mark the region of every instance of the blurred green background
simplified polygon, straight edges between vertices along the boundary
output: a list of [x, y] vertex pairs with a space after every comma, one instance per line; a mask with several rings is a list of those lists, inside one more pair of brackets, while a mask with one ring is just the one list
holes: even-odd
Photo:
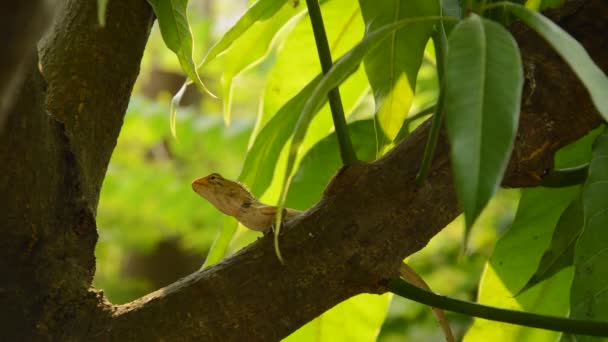
[[[185, 80], [175, 55], [165, 47], [156, 24], [146, 47], [141, 70], [103, 186], [97, 216], [100, 236], [96, 251], [97, 263], [95, 286], [103, 290], [114, 304], [124, 303], [168, 284], [200, 268], [224, 220], [222, 214], [192, 191], [189, 183], [194, 179], [216, 171], [233, 180], [239, 175], [252, 135], [268, 117], [267, 111], [274, 110], [285, 100], [285, 90], [274, 95], [268, 90], [285, 60], [276, 49], [234, 78], [230, 127], [224, 126], [222, 101], [192, 89], [187, 92], [177, 116], [177, 138], [172, 137], [169, 128], [169, 107], [171, 99]], [[460, 255], [463, 223], [460, 217], [431, 241], [427, 247], [407, 261], [427, 282], [435, 292], [474, 301], [482, 270], [497, 238], [512, 221], [519, 194], [516, 190], [502, 190], [490, 204], [473, 230], [468, 256]], [[444, 337], [428, 307], [396, 297], [366, 295], [338, 306], [291, 336], [290, 340], [311, 340], [332, 341], [350, 331], [349, 340], [414, 341], [443, 341]], [[304, 209], [317, 200], [323, 187], [333, 172], [317, 171], [315, 163], [339, 166], [336, 143], [330, 131], [323, 132], [304, 157], [294, 179], [287, 205]], [[191, 2], [189, 14], [195, 43], [195, 60], [201, 60], [207, 50], [246, 9], [247, 1], [214, 1]], [[359, 156], [369, 161], [374, 159], [377, 151], [362, 138], [373, 134], [373, 122], [369, 119], [373, 113], [373, 99], [367, 88], [354, 104], [349, 122], [359, 121], [350, 127]], [[434, 101], [437, 92], [432, 55], [425, 60], [420, 73], [415, 104], [419, 109]], [[225, 70], [221, 61], [210, 66], [203, 75], [203, 81], [215, 92], [220, 94]], [[469, 317], [447, 313], [456, 336], [462, 336], [472, 321]], [[229, 249], [233, 251], [260, 236], [240, 227]], [[356, 326], [370, 324], [373, 334], [358, 333]], [[265, 194], [265, 199], [276, 198], [276, 185]], [[298, 63], [295, 50], [291, 50], [291, 63]], [[311, 191], [310, 179], [314, 179], [317, 186]], [[283, 78], [298, 77], [282, 74]]]

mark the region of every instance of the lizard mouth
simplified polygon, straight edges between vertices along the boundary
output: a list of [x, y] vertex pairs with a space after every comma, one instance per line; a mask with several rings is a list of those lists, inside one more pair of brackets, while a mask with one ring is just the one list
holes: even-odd
[[198, 190], [202, 189], [207, 183], [206, 179], [203, 177], [204, 178], [199, 178], [194, 180], [192, 183], [192, 187], [194, 191], [198, 192]]

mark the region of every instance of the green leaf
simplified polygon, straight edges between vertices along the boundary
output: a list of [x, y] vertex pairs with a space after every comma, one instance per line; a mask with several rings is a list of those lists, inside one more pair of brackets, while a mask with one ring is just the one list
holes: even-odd
[[375, 341], [385, 318], [389, 305], [391, 296], [387, 294], [381, 296], [368, 294], [363, 294], [351, 298], [339, 304], [299, 329], [284, 340], [288, 342], [303, 341], [338, 341], [360, 342]]
[[97, 0], [97, 6], [98, 22], [101, 27], [104, 27], [106, 22], [106, 15], [107, 5], [109, 0]]
[[[508, 308], [518, 308], [523, 310], [556, 315], [566, 315], [568, 310], [567, 298], [572, 276], [572, 269], [567, 268], [535, 287], [516, 297], [515, 293], [522, 288], [534, 273], [540, 259], [550, 242], [552, 231], [559, 219], [560, 215], [571, 202], [579, 196], [581, 186], [565, 188], [536, 188], [523, 190], [516, 217], [510, 228], [497, 242], [492, 256], [487, 264], [480, 283], [478, 302]], [[519, 342], [524, 341], [555, 341], [556, 333], [507, 324], [476, 319], [466, 338], [466, 342], [495, 340]], [[598, 133], [597, 129], [574, 143], [559, 150], [556, 156], [556, 166], [562, 168], [571, 167], [589, 161], [591, 154], [591, 145]]]
[[[584, 227], [575, 249], [574, 265], [575, 273], [571, 289], [570, 308], [572, 318], [603, 320], [608, 320], [608, 229], [608, 161], [608, 129], [604, 129], [603, 133], [597, 138], [593, 146], [593, 152], [587, 180], [583, 188], [582, 198], [584, 217]], [[600, 339], [582, 336], [577, 336], [577, 341], [597, 341]]]
[[520, 291], [515, 295], [517, 296], [544, 280], [549, 278], [564, 268], [572, 265], [574, 260], [574, 247], [583, 227], [583, 209], [580, 201], [576, 198], [566, 209], [561, 216], [553, 233], [550, 246], [546, 250], [541, 259], [536, 271]]
[[608, 96], [606, 96], [606, 89], [608, 89], [608, 78], [604, 72], [594, 63], [582, 45], [565, 31], [546, 17], [523, 6], [511, 3], [503, 2], [494, 5], [504, 6], [508, 9], [516, 16], [523, 21], [547, 41], [555, 50], [569, 65], [587, 89], [596, 108], [606, 121], [608, 119]]
[[187, 14], [187, 8], [188, 0], [147, 0], [153, 9], [158, 20], [162, 36], [166, 46], [176, 54], [183, 70], [190, 79], [199, 87], [204, 91], [211, 94], [202, 82], [193, 61], [193, 41]]
[[289, 139], [298, 119], [298, 115], [302, 110], [308, 99], [319, 82], [322, 77], [318, 76], [284, 105], [280, 109], [264, 127], [257, 136], [246, 157], [239, 180], [247, 185], [251, 191], [255, 196], [260, 196], [270, 183], [280, 153], [287, 140]]
[[[307, 209], [319, 200], [325, 188], [336, 171], [342, 166], [338, 146], [337, 138], [335, 132], [321, 140], [309, 150], [300, 162], [299, 167], [294, 176], [286, 202], [287, 207], [303, 210]], [[355, 151], [360, 160], [365, 161], [372, 161], [375, 157], [376, 151], [375, 144], [370, 143], [371, 137], [373, 140], [375, 128], [373, 119], [355, 121], [347, 125], [348, 129], [353, 145]]]
[[293, 136], [289, 151], [285, 173], [285, 178], [282, 186], [279, 204], [283, 205], [285, 201], [291, 176], [299, 150], [311, 120], [321, 107], [326, 100], [328, 92], [339, 85], [351, 74], [355, 71], [362, 60], [368, 52], [374, 48], [385, 39], [393, 32], [409, 25], [425, 23], [429, 21], [437, 21], [440, 17], [420, 17], [418, 18], [405, 19], [393, 24], [387, 25], [369, 34], [358, 44], [339, 60], [334, 65], [330, 71], [324, 76], [308, 100], [300, 115], [298, 122], [294, 130]]
[[[580, 187], [558, 188], [531, 188], [523, 190], [516, 216], [510, 228], [497, 242], [493, 253], [485, 268], [480, 284], [477, 302], [494, 306], [556, 316], [566, 315], [568, 311], [567, 297], [572, 273], [571, 269], [563, 270], [554, 276], [517, 297], [513, 296], [522, 287], [535, 271], [538, 263], [551, 238], [552, 231], [559, 218], [560, 214], [578, 194]], [[466, 342], [505, 341], [521, 342], [555, 341], [559, 333], [475, 318], [465, 338]]]
[[215, 239], [211, 247], [203, 265], [202, 268], [205, 268], [214, 264], [218, 262], [223, 259], [235, 233], [238, 227], [238, 222], [233, 217], [225, 216], [220, 230]]
[[233, 43], [240, 38], [257, 23], [263, 21], [270, 19], [273, 16], [287, 3], [287, 0], [260, 0], [255, 2], [221, 38], [209, 51], [198, 66], [199, 72], [210, 62], [216, 58], [220, 54], [230, 48]]
[[[316, 76], [321, 73], [321, 69], [309, 17], [303, 15], [277, 50], [273, 66], [266, 83], [259, 121], [262, 126], [288, 99], [292, 97]], [[333, 0], [320, 4], [332, 56], [336, 60], [361, 40], [365, 29], [358, 4], [354, 2], [345, 0]], [[344, 84], [341, 89], [343, 103], [347, 108], [349, 101], [348, 96], [358, 97], [360, 93], [358, 82], [355, 85]], [[367, 84], [367, 79], [361, 70], [361, 83]], [[326, 130], [323, 135], [327, 134]]]
[[211, 61], [216, 58], [221, 62], [222, 78], [221, 76], [224, 118], [226, 125], [230, 123], [234, 78], [247, 68], [259, 62], [267, 57], [274, 39], [282, 28], [289, 25], [288, 23], [292, 18], [299, 19], [298, 14], [305, 12], [305, 6], [295, 8], [285, 0], [269, 2], [261, 0], [251, 7], [235, 25], [211, 51], [209, 55], [204, 59], [199, 68], [199, 72]]
[[511, 153], [517, 129], [521, 94], [523, 83], [523, 72], [518, 48], [514, 39], [501, 25], [472, 15], [455, 26], [449, 38], [445, 78], [446, 84], [445, 105], [447, 130], [451, 148], [451, 156], [457, 193], [464, 210], [466, 226], [465, 233], [465, 246], [470, 228], [491, 197], [499, 187]]
[[[390, 141], [380, 141], [380, 147], [393, 141], [400, 129], [409, 112], [412, 103], [418, 71], [420, 67], [426, 44], [433, 30], [435, 22], [430, 21], [411, 27], [406, 30], [394, 31], [384, 40], [366, 55], [364, 60], [365, 70], [374, 93], [376, 104], [376, 114], [379, 125]], [[370, 0], [359, 0], [361, 11], [365, 22], [367, 31], [372, 32], [381, 27], [404, 19], [435, 15], [439, 15], [439, 5], [438, 1], [421, 0], [417, 1], [405, 0], [376, 1]]]

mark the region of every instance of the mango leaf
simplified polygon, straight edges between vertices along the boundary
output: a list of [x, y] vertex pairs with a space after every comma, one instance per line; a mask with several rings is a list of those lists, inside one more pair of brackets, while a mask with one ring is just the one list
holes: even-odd
[[608, 87], [608, 78], [604, 72], [594, 63], [582, 45], [565, 31], [546, 17], [523, 6], [506, 2], [502, 2], [493, 5], [500, 6], [504, 6], [512, 13], [534, 30], [550, 44], [555, 50], [569, 65], [587, 89], [596, 108], [605, 120], [608, 120], [608, 97], [605, 92]]
[[[393, 141], [400, 129], [411, 107], [419, 68], [420, 68], [426, 44], [430, 37], [435, 23], [430, 21], [410, 27], [406, 30], [394, 31], [376, 47], [366, 55], [364, 60], [365, 70], [374, 93], [377, 121], [389, 140], [380, 142], [380, 147]], [[435, 0], [431, 1], [425, 0], [414, 1], [406, 0], [389, 0], [380, 2], [371, 0], [360, 0], [359, 2], [367, 31], [371, 32], [385, 25], [393, 23], [403, 19], [435, 15], [439, 15], [439, 2]]]
[[[497, 242], [493, 254], [486, 265], [480, 284], [477, 302], [498, 307], [552, 315], [566, 315], [568, 311], [567, 297], [572, 273], [571, 268], [563, 270], [554, 276], [517, 297], [513, 296], [522, 287], [535, 271], [539, 260], [549, 243], [553, 229], [561, 213], [578, 194], [579, 187], [567, 188], [530, 188], [523, 190], [516, 216], [510, 228]], [[522, 342], [555, 341], [560, 333], [475, 318], [465, 338], [467, 342], [503, 341]]]
[[386, 316], [391, 296], [387, 294], [381, 296], [368, 294], [362, 294], [351, 298], [339, 304], [314, 320], [305, 325], [289, 336], [283, 341], [346, 341], [360, 342], [375, 341]]
[[[274, 57], [274, 63], [267, 80], [259, 118], [261, 126], [289, 99], [293, 96], [321, 72], [319, 60], [311, 24], [308, 16], [302, 16], [301, 20], [297, 22], [287, 37], [278, 48]], [[334, 0], [323, 3], [321, 7], [332, 58], [336, 60], [361, 40], [363, 36], [364, 26], [358, 4], [349, 0]], [[349, 101], [346, 96], [359, 96], [360, 91], [353, 89], [349, 89], [346, 83], [341, 90], [343, 103], [347, 108]], [[360, 78], [367, 84], [365, 76], [362, 70]], [[325, 130], [323, 137], [329, 132]], [[301, 53], [305, 50], [309, 53]]]
[[221, 38], [209, 51], [198, 66], [199, 73], [209, 62], [215, 59], [218, 55], [225, 51], [238, 39], [255, 24], [259, 21], [263, 21], [270, 18], [280, 10], [287, 1], [288, 0], [259, 0], [254, 3], [239, 19]]
[[536, 271], [520, 291], [515, 295], [517, 296], [544, 280], [549, 278], [564, 268], [572, 265], [574, 260], [574, 247], [583, 227], [583, 212], [581, 202], [576, 198], [568, 207], [561, 216], [553, 233], [550, 246], [546, 250], [541, 259]]
[[[513, 296], [535, 272], [538, 262], [549, 244], [551, 233], [561, 214], [573, 199], [579, 198], [580, 186], [565, 188], [536, 188], [523, 190], [515, 220], [509, 230], [497, 241], [494, 253], [487, 264], [480, 283], [478, 302], [485, 304], [508, 308], [517, 308], [527, 311], [547, 313], [553, 315], [567, 315], [568, 303], [562, 299], [567, 297], [572, 277], [572, 268], [567, 268], [519, 296]], [[472, 327], [466, 335], [466, 341], [483, 341], [494, 340], [519, 342], [524, 341], [555, 341], [557, 333], [479, 319], [475, 319]], [[559, 150], [556, 156], [556, 167], [561, 168], [573, 167], [589, 161], [591, 154], [591, 145], [597, 136], [599, 130], [595, 130], [578, 141]]]
[[175, 53], [183, 70], [190, 79], [205, 92], [210, 93], [201, 80], [193, 61], [193, 43], [192, 36], [187, 16], [187, 8], [188, 0], [148, 0], [154, 11], [157, 18], [163, 39], [167, 47]]
[[314, 115], [318, 112], [322, 105], [326, 100], [328, 92], [339, 85], [355, 71], [362, 60], [368, 52], [377, 46], [393, 32], [409, 25], [414, 25], [439, 20], [439, 17], [424, 17], [404, 19], [392, 24], [387, 25], [369, 34], [358, 44], [339, 60], [334, 65], [326, 75], [322, 79], [310, 97], [301, 113], [295, 128], [287, 159], [287, 164], [279, 201], [279, 205], [284, 205], [289, 185], [291, 181], [291, 174], [295, 165], [296, 158], [309, 125]]
[[[341, 162], [336, 134], [335, 131], [320, 141], [310, 149], [302, 159], [292, 181], [291, 190], [287, 198], [286, 205], [288, 207], [303, 210], [308, 208], [318, 201], [331, 178], [342, 165]], [[353, 147], [359, 159], [365, 161], [372, 161], [375, 157], [376, 151], [375, 144], [369, 142], [374, 138], [374, 132], [375, 128], [373, 119], [354, 121], [348, 124], [348, 131], [353, 144]]]
[[[583, 188], [582, 197], [584, 220], [584, 227], [575, 249], [574, 265], [575, 271], [570, 297], [570, 316], [574, 318], [600, 320], [608, 320], [608, 229], [608, 177], [608, 129], [604, 129], [603, 133], [598, 137], [593, 146], [593, 153], [590, 165], [588, 178]], [[599, 341], [599, 339], [585, 336], [577, 336], [577, 341]]]
[[[266, 54], [275, 35], [285, 24], [289, 19], [305, 9], [295, 9], [285, 0], [259, 0], [253, 4], [210, 50], [196, 68], [196, 72], [202, 73], [206, 66], [222, 54], [224, 64], [222, 68], [223, 105], [224, 119], [226, 125], [230, 124], [232, 96], [232, 79], [244, 69], [262, 58]], [[175, 126], [176, 112], [182, 97], [191, 81], [187, 81], [176, 94], [172, 100], [170, 110], [170, 121], [171, 133], [175, 136]], [[246, 55], [242, 51], [247, 51]]]
[[[222, 75], [221, 79], [223, 91], [222, 90], [224, 118], [226, 125], [230, 124], [233, 83], [234, 78], [247, 68], [261, 61], [267, 56], [273, 41], [278, 32], [296, 15], [305, 11], [305, 7], [301, 6], [294, 8], [289, 2], [283, 1], [282, 7], [275, 11], [271, 17], [263, 17], [252, 24], [247, 30], [243, 31], [221, 55], [216, 57], [222, 62]], [[230, 37], [234, 36], [235, 31], [228, 31]], [[209, 63], [210, 59], [206, 59], [203, 63]], [[240, 20], [236, 25], [238, 26], [241, 22]], [[246, 17], [245, 22], [250, 20]]]
[[456, 25], [449, 37], [445, 77], [446, 85], [445, 103], [446, 125], [451, 148], [451, 156], [457, 193], [464, 210], [466, 227], [465, 232], [465, 247], [470, 228], [500, 184], [512, 150], [518, 124], [521, 93], [523, 85], [523, 73], [519, 51], [513, 37], [499, 24], [483, 19], [476, 15], [472, 15]]
[[97, 6], [98, 22], [101, 27], [104, 27], [106, 22], [106, 15], [107, 5], [109, 0], [98, 0], [97, 2]]

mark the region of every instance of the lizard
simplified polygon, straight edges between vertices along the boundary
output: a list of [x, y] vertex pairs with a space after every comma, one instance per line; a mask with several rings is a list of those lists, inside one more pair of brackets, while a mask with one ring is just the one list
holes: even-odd
[[[256, 231], [267, 232], [272, 228], [277, 210], [276, 206], [267, 205], [259, 202], [247, 188], [239, 183], [226, 179], [216, 172], [209, 175], [192, 181], [192, 188], [199, 195], [204, 198], [224, 214], [235, 217], [239, 222], [248, 228]], [[402, 263], [399, 271], [401, 277], [405, 280], [416, 286], [430, 291], [429, 287], [419, 275], [405, 263]], [[442, 310], [432, 308], [433, 312], [437, 318], [444, 332], [447, 341], [452, 342], [454, 339], [448, 323]], [[302, 211], [289, 208], [285, 208], [283, 214], [284, 220], [289, 220], [302, 214]]]
[[[208, 176], [196, 179], [192, 183], [192, 187], [194, 191], [209, 202], [220, 211], [227, 215], [235, 217], [238, 221], [246, 227], [256, 231], [267, 232], [272, 228], [277, 210], [276, 206], [267, 205], [258, 201], [245, 186], [237, 182], [226, 179], [217, 173], [213, 173]], [[287, 221], [302, 214], [302, 211], [289, 208], [285, 208], [283, 212], [283, 219]]]

